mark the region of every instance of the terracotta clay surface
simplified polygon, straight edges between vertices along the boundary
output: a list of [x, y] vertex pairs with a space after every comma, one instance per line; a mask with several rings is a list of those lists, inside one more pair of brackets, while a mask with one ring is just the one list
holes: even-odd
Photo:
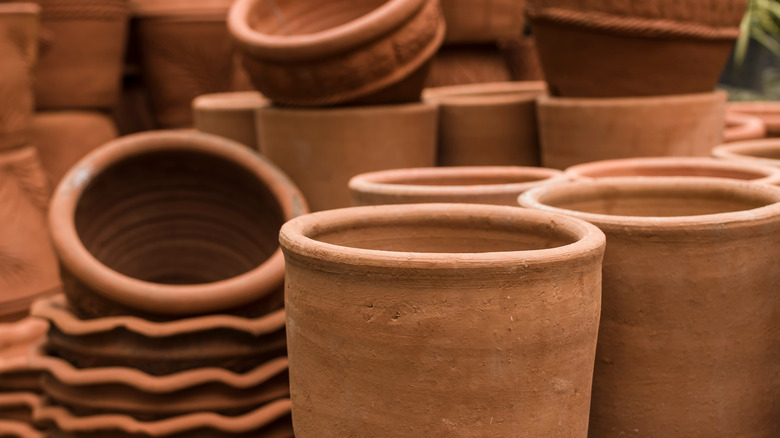
[[542, 69], [535, 38], [531, 36], [524, 37], [504, 40], [499, 42], [499, 47], [501, 47], [505, 55], [511, 74], [513, 80], [518, 81], [544, 81], [544, 73]]
[[564, 169], [573, 165], [598, 160], [647, 156], [708, 156], [712, 147], [721, 143], [724, 123], [726, 94], [721, 92], [699, 94], [635, 98], [599, 99], [575, 99], [541, 96], [538, 100], [538, 110], [542, 166]]
[[780, 139], [768, 139], [750, 140], [720, 145], [712, 149], [712, 156], [716, 158], [743, 163], [766, 166], [776, 167], [780, 167]]
[[256, 88], [275, 103], [300, 106], [318, 106], [345, 103], [384, 103], [417, 101], [424, 82], [428, 63], [444, 39], [445, 27], [438, 0], [334, 0], [316, 3], [287, 0], [268, 2], [261, 0], [238, 0], [232, 6], [229, 17], [229, 29], [244, 54], [244, 64]]
[[727, 108], [723, 138], [723, 141], [727, 143], [741, 141], [759, 139], [763, 138], [767, 136], [767, 127], [763, 120], [759, 117], [735, 112], [729, 109], [728, 103]]
[[0, 359], [5, 360], [17, 357], [22, 357], [26, 356], [31, 348], [44, 339], [50, 325], [46, 321], [33, 317], [26, 317], [25, 319], [10, 323], [0, 323]]
[[26, 145], [30, 140], [32, 117], [34, 109], [33, 80], [32, 76], [37, 54], [38, 38], [39, 7], [33, 3], [0, 3], [0, 59], [2, 59], [2, 75], [0, 75], [0, 150]]
[[372, 436], [379, 430], [383, 436], [515, 436], [520, 429], [529, 436], [583, 437], [586, 433], [592, 368], [599, 315], [601, 262], [605, 236], [590, 224], [559, 215], [549, 215], [514, 207], [458, 204], [418, 204], [351, 208], [314, 213], [286, 223], [280, 236], [286, 263], [286, 303], [293, 423], [296, 437]]
[[366, 173], [353, 177], [349, 183], [353, 206], [370, 205], [397, 204], [438, 202], [491, 204], [516, 206], [517, 196], [533, 187], [567, 180], [560, 170], [532, 167], [484, 167], [416, 168], [389, 170]]
[[458, 43], [468, 43], [491, 42], [504, 39], [515, 38], [522, 35], [525, 19], [524, 14], [525, 0], [442, 0], [441, 5], [447, 29], [445, 40], [445, 44]]
[[780, 137], [780, 105], [776, 102], [731, 102], [726, 105], [729, 111], [741, 114], [751, 115], [760, 118], [766, 126], [767, 136], [772, 137]]
[[600, 227], [608, 237], [603, 267], [603, 302], [594, 375], [589, 437], [607, 437], [639, 435], [657, 437], [710, 437], [715, 436], [772, 437], [780, 435], [780, 406], [775, 401], [780, 382], [780, 323], [773, 313], [780, 303], [776, 288], [780, 281], [780, 268], [775, 261], [780, 257], [780, 189], [772, 186], [717, 178], [670, 178], [660, 179], [615, 178], [550, 185], [528, 191], [520, 197], [520, 205], [584, 219]]
[[435, 54], [430, 64], [430, 70], [425, 81], [425, 87], [437, 87], [490, 82], [503, 82], [513, 80], [506, 55], [494, 42], [493, 44], [463, 45], [443, 47]]
[[117, 137], [117, 129], [113, 120], [108, 116], [100, 112], [84, 111], [44, 111], [34, 114], [32, 125], [32, 138], [31, 143], [37, 148], [41, 163], [51, 184], [56, 185], [68, 170], [82, 157], [97, 147]]
[[434, 88], [424, 90], [424, 98], [428, 101], [439, 105], [439, 143], [437, 161], [439, 166], [496, 166], [503, 165], [536, 166], [540, 164], [536, 109], [536, 98], [545, 92], [545, 82], [502, 82]]
[[265, 107], [258, 110], [258, 141], [262, 154], [281, 168], [301, 188], [313, 211], [350, 206], [350, 195], [347, 183], [352, 176], [362, 173], [379, 170], [412, 167], [429, 167], [435, 165], [437, 129], [437, 106], [429, 103], [414, 104], [302, 110]]
[[705, 157], [644, 157], [598, 161], [573, 166], [565, 170], [566, 175], [572, 180], [609, 178], [614, 177], [707, 177], [726, 178], [778, 185], [780, 185], [780, 170], [754, 164], [737, 162], [728, 162]]
[[221, 137], [192, 131], [158, 131], [122, 137], [99, 148], [78, 162], [63, 179], [53, 197], [50, 208], [49, 223], [53, 242], [61, 263], [64, 289], [76, 314], [83, 317], [135, 314], [148, 319], [161, 319], [217, 312], [237, 312], [248, 316], [265, 314], [280, 307], [284, 265], [276, 237], [281, 223], [307, 211], [305, 202], [295, 186], [274, 166], [242, 145]]
[[[740, 31], [739, 27], [747, 5], [747, 0], [651, 0], [642, 2], [601, 0], [528, 0], [527, 12], [539, 50], [540, 57], [552, 95], [571, 97], [616, 97], [670, 95], [711, 92], [715, 87]], [[576, 66], [576, 74], [572, 74], [572, 66]]]
[[35, 408], [41, 404], [41, 396], [37, 394], [26, 392], [4, 392], [0, 394], [0, 436], [24, 438], [43, 437], [41, 433], [32, 426], [32, 413]]
[[217, 93], [200, 95], [192, 101], [192, 106], [194, 126], [197, 130], [225, 137], [246, 145], [255, 150], [259, 149], [257, 143], [256, 110], [271, 103], [260, 94], [253, 91], [241, 92]]

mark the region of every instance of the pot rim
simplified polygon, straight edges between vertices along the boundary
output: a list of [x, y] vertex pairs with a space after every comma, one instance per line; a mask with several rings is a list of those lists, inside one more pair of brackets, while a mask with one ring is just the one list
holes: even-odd
[[197, 96], [192, 102], [192, 107], [194, 111], [240, 111], [253, 110], [270, 104], [270, 100], [262, 96], [261, 92], [255, 91], [237, 91], [233, 92], [210, 93]]
[[[522, 207], [568, 215], [582, 219], [606, 229], [665, 231], [687, 231], [716, 228], [721, 229], [735, 228], [770, 218], [780, 216], [780, 188], [766, 184], [719, 178], [697, 177], [660, 177], [648, 178], [626, 177], [613, 177], [593, 180], [582, 180], [534, 188], [518, 196], [518, 202]], [[753, 194], [773, 198], [774, 202], [753, 209], [701, 215], [655, 217], [651, 216], [633, 216], [590, 213], [556, 207], [543, 203], [542, 197], [572, 192], [585, 193], [603, 187], [615, 192], [630, 193], [663, 190], [675, 192], [684, 192], [692, 190], [712, 191], [713, 189], [735, 191], [746, 196]]]
[[390, 116], [398, 114], [415, 113], [434, 113], [438, 115], [438, 105], [431, 102], [420, 101], [407, 103], [355, 106], [322, 107], [318, 108], [307, 107], [307, 108], [288, 107], [269, 105], [258, 108], [258, 114], [281, 114], [288, 118], [346, 118], [351, 120], [354, 116], [358, 115], [374, 117], [378, 117], [386, 114]]
[[[472, 269], [517, 270], [518, 266], [540, 265], [558, 262], [566, 259], [584, 257], [600, 253], [605, 245], [605, 236], [597, 227], [573, 217], [506, 206], [470, 204], [433, 203], [429, 204], [404, 204], [354, 207], [316, 212], [293, 219], [284, 225], [280, 233], [280, 241], [286, 254], [294, 254], [299, 257], [328, 263], [384, 269], [408, 269], [416, 272], [446, 269]], [[321, 242], [312, 236], [320, 234], [367, 224], [382, 225], [421, 222], [428, 223], [432, 220], [443, 219], [469, 223], [477, 218], [504, 225], [511, 222], [521, 225], [544, 225], [570, 237], [574, 242], [557, 247], [531, 250], [469, 253], [442, 253], [394, 251], [358, 248]]]
[[552, 107], [606, 108], [619, 107], [648, 107], [652, 106], [663, 108], [669, 105], [697, 104], [701, 103], [720, 102], [726, 103], [727, 98], [727, 93], [722, 90], [716, 90], [712, 92], [655, 96], [598, 98], [590, 97], [560, 97], [543, 94], [537, 97], [537, 104]]
[[731, 143], [739, 141], [743, 141], [753, 139], [760, 139], [766, 137], [767, 128], [765, 123], [759, 116], [736, 112], [727, 108], [725, 117], [724, 138], [724, 143]]
[[32, 316], [28, 316], [20, 320], [9, 323], [0, 323], [0, 353], [5, 349], [21, 345], [32, 345], [40, 339], [43, 339], [48, 331], [49, 325], [47, 321]]
[[775, 149], [780, 151], [780, 139], [776, 138], [768, 138], [764, 139], [748, 140], [718, 145], [712, 149], [712, 156], [719, 159], [731, 160], [742, 163], [752, 163], [764, 166], [780, 167], [780, 159], [774, 159], [750, 155], [750, 153], [764, 151], [768, 149]]
[[236, 0], [231, 7], [228, 16], [228, 27], [234, 38], [251, 53], [279, 61], [287, 61], [311, 58], [321, 58], [358, 47], [391, 31], [400, 25], [406, 19], [422, 9], [427, 0], [388, 0], [376, 9], [347, 23], [314, 33], [285, 36], [275, 36], [262, 33], [252, 28], [247, 21], [256, 4], [263, 0]]
[[0, 420], [0, 432], [9, 434], [9, 436], [20, 438], [45, 438], [44, 434], [29, 424], [24, 422], [8, 420]]
[[8, 407], [25, 406], [30, 408], [34, 408], [40, 405], [42, 401], [40, 395], [30, 392], [18, 391], [20, 392], [8, 392], [0, 393], [0, 407]]
[[75, 214], [81, 195], [98, 174], [125, 159], [161, 151], [193, 151], [215, 156], [246, 170], [267, 186], [278, 202], [285, 221], [306, 212], [308, 208], [297, 187], [275, 166], [245, 146], [228, 139], [191, 130], [174, 130], [170, 131], [153, 131], [125, 136], [109, 142], [86, 155], [64, 176], [51, 199], [48, 218], [52, 244], [61, 264], [80, 280], [102, 295], [128, 307], [149, 312], [182, 315], [209, 312], [240, 306], [263, 296], [258, 291], [275, 289], [283, 283], [284, 261], [280, 247], [264, 262], [252, 270], [231, 278], [211, 283], [184, 285], [158, 284], [130, 277], [105, 266], [88, 251], [79, 237], [75, 224]]
[[425, 88], [422, 93], [422, 98], [443, 105], [451, 106], [498, 103], [517, 101], [524, 101], [533, 100], [541, 94], [547, 93], [547, 83], [543, 81], [520, 81], [508, 82], [494, 82], [433, 87]]

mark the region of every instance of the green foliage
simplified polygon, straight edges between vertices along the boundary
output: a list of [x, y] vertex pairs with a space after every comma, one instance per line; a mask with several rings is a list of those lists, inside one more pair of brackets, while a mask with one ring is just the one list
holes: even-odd
[[748, 8], [740, 26], [741, 33], [736, 45], [734, 56], [735, 64], [738, 66], [743, 64], [747, 52], [749, 40], [752, 38], [773, 53], [775, 56], [780, 57], [780, 41], [777, 39], [780, 34], [780, 0], [749, 0]]

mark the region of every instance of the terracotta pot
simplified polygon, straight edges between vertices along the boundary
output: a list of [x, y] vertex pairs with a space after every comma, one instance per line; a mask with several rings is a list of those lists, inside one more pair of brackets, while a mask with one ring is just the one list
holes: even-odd
[[720, 145], [712, 149], [712, 156], [716, 158], [743, 163], [774, 167], [780, 167], [780, 140], [776, 139], [763, 139], [761, 140], [751, 140]]
[[218, 93], [201, 95], [193, 100], [192, 105], [195, 128], [200, 131], [222, 136], [246, 145], [255, 150], [259, 149], [257, 143], [256, 110], [271, 103], [256, 91], [242, 92]]
[[226, 26], [227, 15], [231, 2], [226, 0], [199, 2], [185, 2], [177, 0], [133, 0], [132, 5], [143, 78], [148, 89], [152, 113], [157, 126], [164, 128], [189, 127], [193, 124], [192, 100], [201, 94], [251, 90], [249, 79], [240, 64], [240, 59]]
[[496, 166], [503, 165], [536, 166], [540, 164], [536, 109], [536, 97], [545, 92], [544, 82], [502, 82], [425, 89], [424, 96], [426, 100], [439, 105], [439, 133], [438, 166]]
[[215, 312], [239, 313], [249, 316], [265, 314], [281, 307], [284, 261], [276, 239], [281, 223], [307, 211], [306, 204], [295, 186], [275, 167], [240, 144], [217, 136], [191, 131], [158, 131], [123, 137], [98, 148], [75, 165], [63, 179], [52, 199], [49, 220], [53, 243], [61, 264], [64, 291], [77, 315], [86, 317], [134, 314], [149, 319], [166, 319]]
[[103, 113], [83, 111], [49, 111], [36, 113], [33, 118], [32, 144], [37, 148], [42, 165], [50, 182], [55, 186], [68, 170], [82, 157], [97, 147], [117, 137], [117, 129], [113, 120]]
[[606, 160], [577, 165], [566, 169], [565, 173], [572, 180], [585, 180], [618, 177], [706, 177], [726, 178], [778, 185], [780, 185], [780, 169], [773, 169], [768, 167], [744, 163], [732, 163], [705, 157], [646, 157], [624, 159]]
[[739, 28], [748, 0], [653, 0], [641, 2], [602, 0], [528, 0], [527, 12], [537, 42], [540, 57], [552, 95], [571, 97], [618, 97], [672, 95], [711, 92], [715, 87], [740, 32]]
[[280, 309], [268, 315], [252, 319], [228, 315], [212, 315], [187, 318], [166, 322], [156, 322], [130, 316], [117, 316], [82, 320], [72, 313], [63, 295], [37, 301], [31, 310], [32, 314], [51, 323], [46, 346], [54, 355], [67, 360], [80, 368], [121, 366], [135, 368], [152, 375], [162, 375], [201, 367], [220, 367], [236, 372], [246, 372], [264, 362], [286, 354], [286, 343], [284, 325], [284, 311]]
[[350, 178], [358, 174], [378, 170], [411, 167], [427, 167], [435, 165], [438, 106], [428, 103], [416, 104], [304, 110], [264, 107], [257, 110], [260, 151], [278, 166], [301, 188], [313, 211], [350, 206], [350, 195], [347, 185]]
[[525, 0], [442, 0], [441, 5], [447, 29], [444, 43], [470, 43], [493, 42], [503, 39], [518, 37], [522, 35], [524, 24], [524, 14]]
[[516, 81], [544, 81], [544, 73], [542, 69], [537, 47], [534, 36], [503, 40], [499, 42], [499, 46], [502, 50], [507, 60], [512, 79]]
[[35, 149], [30, 146], [4, 151], [0, 149], [0, 225], [0, 306], [0, 322], [18, 320], [27, 314], [30, 303], [39, 297], [54, 293], [59, 284], [58, 265], [47, 232], [45, 218], [50, 189]]
[[723, 141], [727, 143], [747, 140], [760, 139], [766, 137], [767, 131], [767, 127], [761, 118], [731, 111], [727, 103], [727, 110], [726, 114]]
[[571, 99], [542, 96], [538, 100], [538, 113], [542, 162], [543, 166], [563, 169], [574, 165], [598, 160], [647, 156], [708, 156], [712, 147], [721, 143], [725, 114], [725, 92], [715, 92], [702, 94], [636, 98], [602, 99]]
[[388, 170], [367, 173], [355, 176], [349, 182], [353, 206], [440, 202], [509, 205], [516, 205], [517, 196], [533, 187], [567, 180], [560, 170], [530, 167], [506, 167], [459, 167], [419, 168]]
[[374, 103], [409, 102], [418, 100], [427, 71], [427, 64], [444, 39], [445, 25], [438, 2], [434, 0], [342, 0], [317, 3], [285, 0], [269, 3], [262, 0], [236, 0], [231, 9], [228, 26], [244, 55], [244, 64], [256, 88], [275, 103], [302, 106], [317, 106], [347, 103]]
[[559, 184], [531, 190], [520, 196], [520, 205], [584, 219], [600, 227], [608, 237], [603, 267], [603, 302], [594, 375], [589, 437], [607, 437], [636, 434], [639, 430], [643, 436], [724, 436], [767, 437], [780, 435], [780, 410], [776, 396], [780, 381], [780, 325], [774, 313], [780, 303], [776, 285], [780, 283], [780, 268], [775, 261], [780, 257], [780, 189], [768, 185], [713, 178], [673, 178], [659, 179], [615, 178]]
[[[286, 223], [280, 234], [287, 270], [286, 304], [293, 421], [296, 437], [345, 436], [371, 436], [377, 429], [401, 436], [514, 436], [519, 429], [529, 436], [581, 437], [586, 435], [591, 377], [600, 307], [600, 275], [605, 236], [590, 224], [558, 215], [548, 215], [513, 207], [457, 204], [419, 204], [353, 208], [314, 213]], [[549, 416], [548, 412], [566, 412], [566, 416]]]
[[766, 126], [767, 136], [772, 137], [780, 137], [780, 105], [776, 102], [731, 102], [726, 105], [729, 111], [741, 114], [750, 115], [760, 118]]
[[33, 3], [0, 3], [0, 59], [2, 59], [2, 76], [0, 76], [0, 150], [22, 146], [29, 142], [34, 104], [32, 74], [37, 54], [38, 25], [40, 8]]
[[485, 44], [481, 45], [453, 46], [441, 48], [434, 56], [431, 62], [430, 71], [425, 82], [426, 87], [436, 87], [493, 82], [506, 82], [512, 79], [506, 56], [495, 44]]
[[123, 63], [129, 14], [126, 0], [36, 0], [42, 7], [42, 27], [43, 45], [35, 73], [35, 86], [36, 106], [41, 109], [60, 109], [113, 108], [118, 100]]
[[[0, 435], [5, 436], [19, 436], [19, 434], [13, 435], [14, 429], [24, 430], [25, 424], [29, 430], [31, 425], [33, 409], [41, 404], [41, 396], [37, 394], [25, 392], [13, 392], [11, 393], [0, 393]], [[27, 435], [20, 435], [23, 437], [29, 436]]]

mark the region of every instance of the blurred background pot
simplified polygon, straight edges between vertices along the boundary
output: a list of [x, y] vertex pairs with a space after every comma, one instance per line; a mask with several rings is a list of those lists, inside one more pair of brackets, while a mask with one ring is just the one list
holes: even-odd
[[729, 111], [741, 114], [754, 116], [760, 118], [766, 126], [767, 136], [772, 137], [780, 137], [780, 105], [776, 102], [760, 102], [732, 102], [728, 103], [727, 107]]
[[725, 120], [725, 125], [723, 137], [723, 141], [727, 143], [748, 140], [763, 138], [767, 136], [767, 129], [766, 125], [762, 119], [758, 117], [735, 112], [729, 109], [729, 105], [727, 103], [727, 110]]
[[217, 93], [200, 95], [192, 101], [192, 107], [195, 129], [204, 132], [222, 136], [246, 145], [254, 150], [258, 150], [256, 123], [256, 110], [271, 103], [260, 94], [253, 91], [241, 92]]
[[0, 75], [0, 150], [22, 146], [29, 142], [31, 135], [32, 114], [34, 110], [33, 71], [37, 56], [39, 17], [40, 8], [34, 3], [0, 3], [0, 59], [2, 59], [2, 75]]
[[780, 139], [769, 138], [769, 139], [750, 140], [720, 145], [712, 149], [712, 156], [716, 158], [737, 162], [748, 163], [765, 166], [780, 167]]

